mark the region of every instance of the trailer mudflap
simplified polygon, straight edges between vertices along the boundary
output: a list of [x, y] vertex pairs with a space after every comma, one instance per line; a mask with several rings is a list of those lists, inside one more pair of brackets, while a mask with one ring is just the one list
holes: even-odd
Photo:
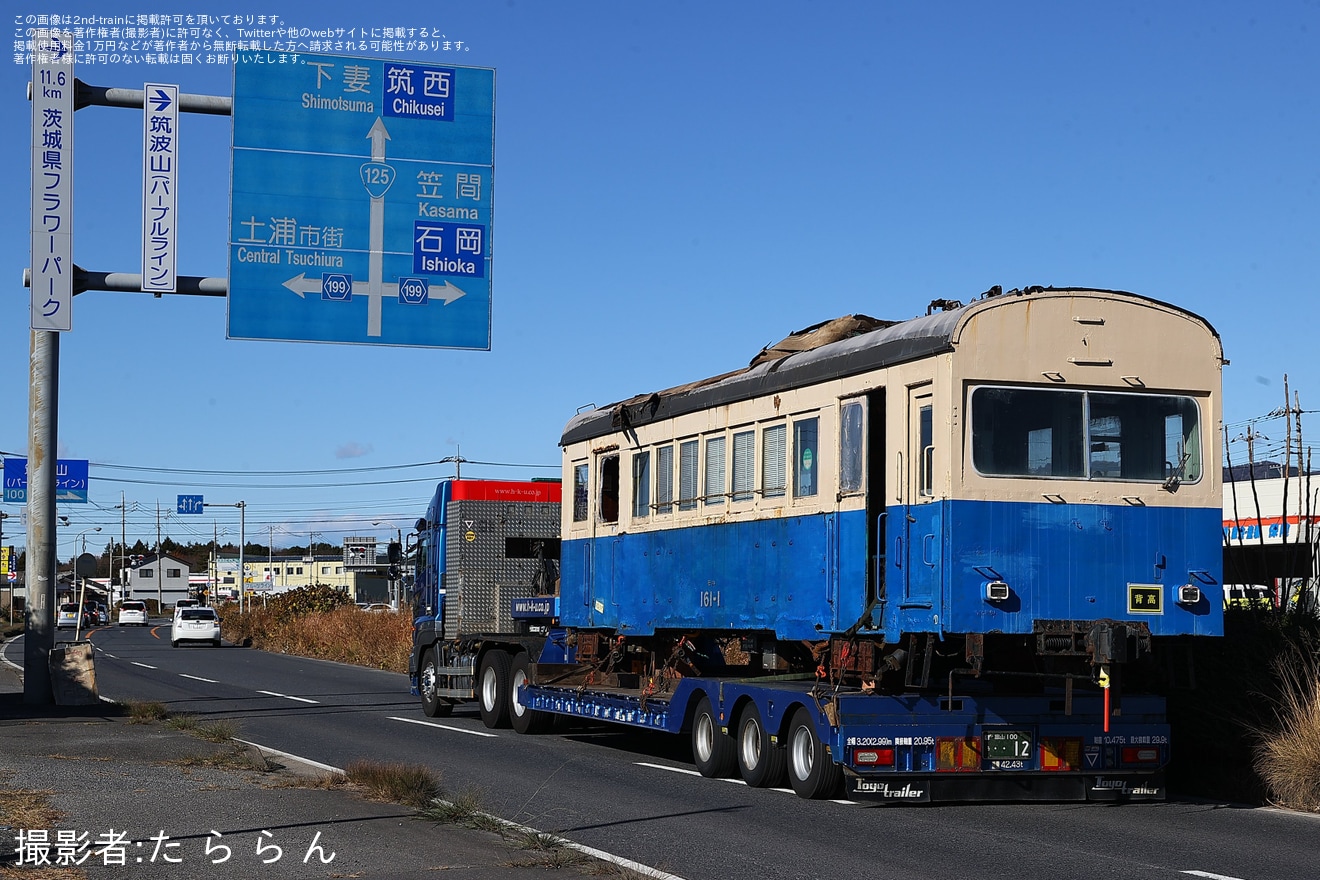
[[846, 775], [846, 793], [850, 800], [887, 804], [918, 804], [1043, 801], [1058, 802], [1081, 802], [1090, 801], [1113, 802], [1161, 801], [1167, 799], [1163, 772], [1153, 774], [1115, 774], [1069, 773], [1017, 775], [996, 773], [957, 775], [905, 775], [886, 778]]

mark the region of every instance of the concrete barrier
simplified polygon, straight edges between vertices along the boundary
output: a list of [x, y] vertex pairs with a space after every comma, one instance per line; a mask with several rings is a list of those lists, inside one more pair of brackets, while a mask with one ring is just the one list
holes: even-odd
[[92, 644], [88, 641], [55, 646], [50, 652], [49, 663], [55, 704], [62, 706], [77, 706], [96, 705], [101, 702], [98, 695], [94, 665]]

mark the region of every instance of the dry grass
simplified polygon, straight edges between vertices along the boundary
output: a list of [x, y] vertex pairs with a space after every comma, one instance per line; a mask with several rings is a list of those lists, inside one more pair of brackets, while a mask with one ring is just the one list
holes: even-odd
[[1256, 750], [1256, 769], [1273, 799], [1281, 805], [1300, 810], [1320, 812], [1320, 652], [1299, 648], [1276, 661], [1275, 668], [1282, 686], [1276, 711], [1277, 725], [1273, 730], [1259, 730], [1260, 742]]
[[375, 761], [362, 759], [351, 762], [344, 768], [347, 781], [360, 787], [369, 799], [422, 808], [427, 808], [439, 793], [439, 780], [431, 769], [421, 765]]
[[50, 829], [63, 818], [63, 814], [51, 805], [50, 799], [55, 793], [50, 790], [20, 789], [7, 789], [0, 789], [0, 823], [16, 829]]
[[165, 720], [168, 714], [166, 707], [161, 702], [151, 701], [128, 701], [124, 705], [128, 713], [129, 723], [142, 724]]
[[78, 869], [62, 867], [43, 866], [39, 873], [26, 867], [21, 868], [8, 865], [0, 868], [0, 878], [7, 880], [86, 880], [88, 875], [83, 871]]
[[237, 725], [233, 721], [224, 720], [207, 723], [203, 723], [195, 715], [186, 714], [172, 715], [165, 719], [166, 726], [211, 742], [220, 743], [227, 743], [235, 737], [238, 731]]
[[406, 673], [412, 642], [412, 625], [407, 613], [367, 613], [353, 605], [331, 611], [292, 615], [269, 608], [256, 607], [240, 615], [234, 606], [228, 606], [223, 614], [226, 639], [262, 650], [330, 660], [397, 672]]
[[262, 774], [273, 773], [281, 769], [281, 766], [271, 761], [258, 749], [244, 744], [230, 741], [225, 748], [210, 754], [189, 756], [160, 762], [165, 765], [184, 768], [199, 767], [210, 767], [257, 772]]

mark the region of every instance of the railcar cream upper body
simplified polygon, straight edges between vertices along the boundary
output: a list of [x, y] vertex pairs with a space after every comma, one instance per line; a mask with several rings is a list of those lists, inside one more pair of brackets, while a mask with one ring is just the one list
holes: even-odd
[[[886, 504], [910, 504], [945, 499], [1211, 508], [1219, 505], [1220, 485], [1215, 439], [1221, 416], [1218, 392], [1223, 353], [1218, 336], [1206, 322], [1189, 312], [1133, 294], [1086, 290], [1050, 290], [982, 299], [967, 306], [891, 325], [719, 377], [583, 413], [568, 423], [563, 437], [565, 485], [588, 480], [589, 510], [565, 504], [563, 535], [573, 538], [866, 508], [867, 478], [840, 485], [841, 434], [848, 404], [864, 404], [867, 393], [887, 389], [889, 414], [880, 443], [888, 472]], [[792, 447], [795, 427], [812, 422], [818, 438], [810, 491], [795, 492], [791, 459], [767, 478], [765, 457]], [[601, 516], [599, 463], [620, 452], [617, 508]], [[671, 495], [654, 497], [657, 467], [680, 467], [685, 449], [697, 488], [675, 484]], [[929, 450], [911, 449], [915, 418], [908, 397], [929, 396]], [[708, 440], [724, 446], [720, 486], [708, 490], [704, 482]], [[654, 450], [645, 488], [627, 460]], [[1123, 455], [1138, 445], [1128, 434], [1176, 430], [1182, 437], [1141, 437], [1145, 453]], [[994, 452], [996, 429], [1016, 435], [998, 443], [1014, 449]], [[915, 490], [906, 470], [926, 471]], [[1046, 420], [1037, 426], [1010, 423], [1032, 418]], [[904, 455], [924, 455], [925, 462], [904, 461]], [[731, 467], [742, 467], [742, 478], [735, 484]]]

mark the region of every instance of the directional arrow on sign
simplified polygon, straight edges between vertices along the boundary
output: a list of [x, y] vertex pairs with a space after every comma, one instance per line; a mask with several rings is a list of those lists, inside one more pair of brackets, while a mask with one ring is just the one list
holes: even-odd
[[[393, 168], [385, 163], [386, 143], [390, 137], [382, 120], [379, 116], [366, 136], [372, 140], [371, 161], [361, 167], [364, 186], [371, 198], [369, 229], [369, 255], [368, 276], [366, 280], [353, 280], [351, 294], [368, 296], [368, 317], [367, 336], [381, 337], [382, 305], [385, 296], [397, 297], [400, 291], [397, 282], [385, 282], [383, 278], [384, 230], [384, 196], [393, 181]], [[302, 298], [308, 293], [322, 292], [322, 279], [306, 277], [304, 272], [284, 281], [282, 285]], [[432, 297], [447, 305], [466, 295], [462, 289], [445, 280], [430, 287], [428, 299]]]
[[163, 89], [157, 88], [154, 94], [148, 98], [154, 105], [155, 112], [161, 112], [169, 108], [171, 101], [171, 97], [169, 93]]

